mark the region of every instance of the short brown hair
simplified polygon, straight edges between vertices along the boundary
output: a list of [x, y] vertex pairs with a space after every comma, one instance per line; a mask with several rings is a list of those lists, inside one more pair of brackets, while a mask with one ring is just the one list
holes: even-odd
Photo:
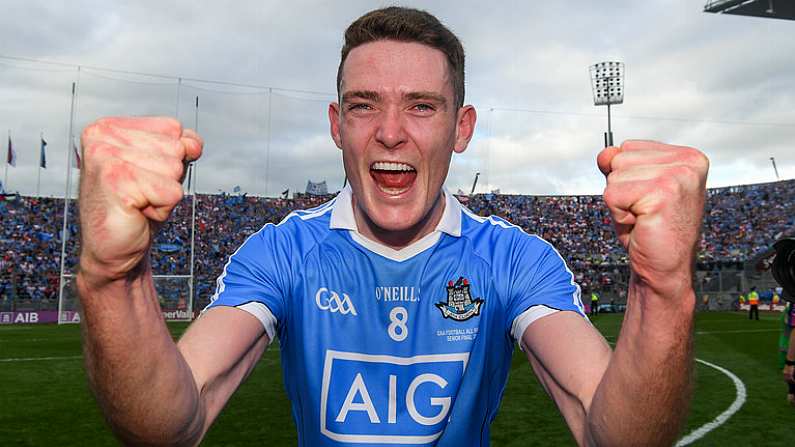
[[372, 11], [364, 15], [352, 23], [345, 31], [340, 63], [338, 68], [337, 81], [338, 97], [341, 88], [343, 65], [350, 51], [363, 44], [380, 40], [390, 40], [420, 43], [441, 51], [446, 55], [456, 106], [459, 108], [463, 106], [465, 89], [464, 84], [464, 51], [461, 43], [456, 36], [435, 17], [428, 12], [416, 9], [392, 6]]

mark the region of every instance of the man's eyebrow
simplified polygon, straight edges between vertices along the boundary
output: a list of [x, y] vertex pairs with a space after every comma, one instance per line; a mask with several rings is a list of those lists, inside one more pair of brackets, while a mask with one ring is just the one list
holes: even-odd
[[344, 103], [349, 102], [355, 99], [359, 99], [371, 101], [376, 102], [380, 101], [381, 97], [376, 91], [359, 90], [345, 92], [342, 96], [342, 102]]
[[426, 91], [417, 91], [415, 92], [410, 92], [405, 94], [404, 97], [406, 100], [411, 101], [423, 100], [433, 102], [438, 104], [442, 107], [447, 107], [447, 102], [446, 98], [442, 95], [434, 92]]

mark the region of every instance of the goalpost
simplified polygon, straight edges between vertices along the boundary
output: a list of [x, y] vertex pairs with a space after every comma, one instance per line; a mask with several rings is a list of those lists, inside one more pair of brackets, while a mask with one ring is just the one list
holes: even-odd
[[[194, 318], [195, 254], [197, 197], [196, 192], [196, 162], [191, 162], [187, 169], [186, 195], [190, 196], [191, 207], [190, 222], [189, 274], [166, 275], [158, 274], [152, 276], [163, 316], [167, 321], [190, 321]], [[58, 324], [80, 323], [78, 299], [75, 283], [75, 274], [67, 272], [67, 242], [69, 238], [69, 209], [71, 193], [71, 181], [73, 153], [76, 149], [73, 132], [76, 89], [80, 79], [80, 68], [79, 66], [77, 82], [72, 82], [72, 92], [67, 150], [66, 187], [64, 197], [63, 225], [61, 235], [62, 244], [61, 249], [60, 276], [58, 306]], [[198, 130], [198, 108], [199, 104], [197, 95], [195, 105], [195, 125], [194, 129]], [[179, 98], [181, 83], [181, 77], [177, 84], [177, 117], [179, 113]], [[177, 210], [184, 202], [177, 205], [172, 213], [172, 218], [178, 214]]]
[[[226, 242], [242, 243], [238, 236], [257, 228], [238, 228], [212, 213], [217, 196], [210, 191], [224, 192], [219, 186], [233, 186], [267, 198], [278, 183], [277, 191], [299, 190], [301, 182], [293, 173], [296, 165], [293, 155], [329, 147], [326, 123], [307, 120], [312, 114], [325, 108], [337, 95], [218, 81], [212, 81], [76, 66], [77, 74], [73, 84], [68, 128], [66, 181], [61, 239], [60, 283], [58, 297], [58, 320], [60, 324], [80, 322], [78, 301], [74, 283], [77, 270], [77, 220], [75, 184], [81, 172], [76, 164], [79, 145], [79, 131], [74, 130], [83, 114], [85, 119], [123, 114], [138, 116], [163, 116], [172, 114], [186, 126], [199, 131], [199, 94], [202, 98], [202, 121], [210, 141], [222, 141], [225, 153], [233, 146], [240, 154], [219, 159], [232, 173], [220, 180], [214, 168], [211, 176], [209, 165], [202, 178], [203, 196], [197, 197], [196, 163], [190, 163], [185, 178], [184, 197], [160, 232], [152, 250], [154, 282], [165, 318], [169, 320], [189, 320], [203, 308], [215, 284], [209, 276], [217, 274], [219, 256], [226, 256], [229, 245], [207, 245], [211, 240], [197, 240], [198, 237], [211, 238], [219, 235], [216, 223], [226, 227]], [[329, 152], [342, 164], [342, 153], [334, 149]], [[342, 185], [344, 175], [340, 169], [338, 180]], [[324, 163], [318, 169], [326, 169], [329, 163]], [[173, 223], [179, 228], [166, 228]], [[206, 157], [211, 155], [205, 146]], [[135, 87], [126, 89], [128, 83]]]
[[[195, 166], [191, 166], [193, 173], [190, 183], [191, 197], [177, 205], [172, 214], [172, 219], [181, 214], [188, 214], [181, 208], [190, 204], [190, 246], [180, 244], [176, 250], [185, 253], [181, 260], [177, 260], [176, 264], [185, 267], [189, 267], [188, 274], [156, 274], [152, 276], [163, 316], [168, 321], [191, 321], [194, 315], [195, 281], [195, 261], [196, 215], [197, 197], [193, 188], [195, 184]], [[69, 201], [68, 196], [65, 200], [64, 224], [62, 233], [61, 262], [61, 276], [58, 305], [58, 324], [80, 323], [78, 299], [75, 283], [75, 274], [67, 271], [67, 242], [70, 237], [68, 226], [69, 212]], [[158, 253], [158, 246], [154, 245], [152, 249], [151, 258], [164, 255]]]

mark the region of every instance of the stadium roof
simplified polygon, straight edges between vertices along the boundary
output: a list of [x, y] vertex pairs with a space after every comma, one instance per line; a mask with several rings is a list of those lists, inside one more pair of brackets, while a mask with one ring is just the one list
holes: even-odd
[[791, 0], [711, 0], [704, 6], [704, 12], [728, 14], [791, 20], [795, 20], [795, 2]]

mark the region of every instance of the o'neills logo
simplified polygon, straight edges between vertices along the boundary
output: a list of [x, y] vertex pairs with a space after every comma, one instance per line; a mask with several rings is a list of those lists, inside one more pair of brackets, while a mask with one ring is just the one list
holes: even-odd
[[470, 292], [470, 285], [467, 279], [461, 277], [455, 282], [449, 280], [447, 288], [447, 302], [441, 302], [434, 304], [440, 310], [444, 318], [449, 318], [458, 321], [464, 321], [474, 316], [479, 315], [481, 306], [485, 301], [480, 298], [472, 298]]
[[392, 301], [409, 302], [416, 302], [420, 301], [420, 296], [419, 291], [416, 291], [414, 286], [380, 286], [375, 289], [376, 301], [394, 302]]

